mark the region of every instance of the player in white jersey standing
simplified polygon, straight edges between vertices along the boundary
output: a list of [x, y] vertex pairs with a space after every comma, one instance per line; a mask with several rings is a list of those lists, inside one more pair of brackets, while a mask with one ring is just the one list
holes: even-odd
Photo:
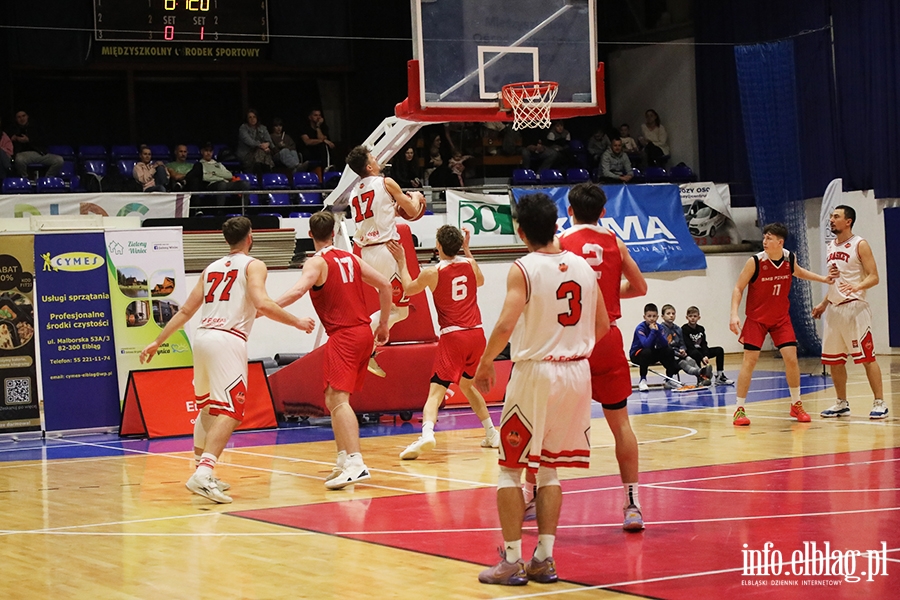
[[[360, 251], [362, 259], [391, 282], [393, 306], [389, 317], [389, 328], [408, 317], [409, 301], [404, 292], [396, 261], [386, 246], [387, 242], [400, 239], [396, 224], [397, 209], [402, 208], [405, 213], [411, 215], [416, 214], [424, 200], [420, 192], [414, 191], [407, 195], [393, 179], [382, 176], [381, 167], [366, 147], [361, 145], [352, 149], [346, 158], [346, 164], [362, 179], [353, 189], [351, 199], [351, 209], [356, 228], [353, 238]], [[384, 378], [385, 374], [375, 361], [373, 356], [368, 369], [374, 374]], [[373, 330], [377, 322], [373, 317]]]
[[264, 263], [248, 255], [253, 243], [250, 220], [245, 217], [236, 217], [227, 220], [223, 226], [223, 233], [231, 253], [207, 266], [183, 305], [154, 341], [144, 348], [140, 356], [141, 363], [149, 362], [166, 339], [181, 328], [201, 308], [201, 323], [193, 339], [194, 365], [194, 386], [197, 405], [200, 411], [195, 422], [194, 443], [197, 468], [186, 484], [188, 489], [217, 503], [230, 503], [233, 499], [222, 492], [230, 486], [214, 477], [213, 470], [233, 431], [243, 418], [248, 375], [246, 342], [257, 313], [310, 333], [315, 325], [313, 319], [294, 316], [277, 305], [266, 293], [265, 285], [267, 270]]
[[[562, 501], [561, 485], [556, 473], [558, 467], [589, 467], [590, 455], [591, 376], [588, 361], [596, 342], [609, 332], [609, 316], [594, 271], [583, 257], [560, 249], [555, 240], [557, 207], [547, 195], [539, 193], [523, 197], [517, 204], [518, 233], [531, 253], [515, 262], [507, 277], [507, 296], [476, 372], [475, 384], [483, 393], [491, 390], [495, 377], [493, 361], [511, 338], [511, 358], [515, 364], [508, 386], [501, 419], [500, 470], [497, 499], [504, 543], [501, 562], [479, 574], [481, 583], [522, 586], [530, 580], [549, 584], [558, 578], [552, 554]], [[521, 475], [524, 468], [537, 473], [537, 506], [538, 542], [532, 559], [525, 565], [522, 559], [522, 526], [525, 504], [520, 488]]]
[[812, 314], [816, 319], [825, 313], [822, 349], [822, 363], [830, 366], [837, 399], [836, 404], [821, 413], [821, 417], [851, 416], [847, 396], [847, 377], [846, 362], [849, 356], [856, 364], [863, 364], [870, 387], [874, 395], [874, 403], [869, 415], [871, 419], [885, 419], [889, 411], [883, 400], [883, 385], [880, 367], [876, 361], [871, 328], [872, 318], [870, 306], [866, 300], [866, 290], [878, 284], [879, 278], [873, 253], [867, 241], [851, 231], [856, 222], [856, 212], [851, 206], [839, 205], [833, 211], [830, 218], [831, 231], [837, 236], [827, 246], [827, 262], [830, 275], [835, 278], [822, 302], [813, 308]]

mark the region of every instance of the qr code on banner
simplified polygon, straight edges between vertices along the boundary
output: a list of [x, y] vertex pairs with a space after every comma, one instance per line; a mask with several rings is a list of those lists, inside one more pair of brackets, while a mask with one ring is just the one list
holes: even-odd
[[8, 378], [4, 380], [5, 396], [5, 405], [27, 404], [31, 404], [31, 382], [30, 378], [25, 377], [23, 378]]

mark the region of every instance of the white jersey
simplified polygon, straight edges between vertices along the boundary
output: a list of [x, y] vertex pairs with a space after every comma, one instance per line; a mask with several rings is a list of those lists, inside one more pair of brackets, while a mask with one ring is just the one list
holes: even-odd
[[833, 304], [840, 304], [849, 300], [860, 300], [865, 301], [866, 294], [865, 290], [850, 294], [846, 294], [840, 291], [838, 284], [842, 281], [852, 285], [860, 284], [866, 276], [862, 262], [859, 255], [859, 243], [864, 239], [857, 235], [853, 236], [840, 244], [833, 240], [827, 246], [827, 266], [830, 270], [831, 265], [835, 265], [840, 273], [840, 278], [834, 281], [829, 287], [827, 297], [828, 301]]
[[355, 187], [351, 201], [352, 211], [356, 229], [354, 236], [354, 242], [359, 246], [379, 244], [399, 239], [399, 234], [396, 227], [395, 201], [386, 188], [384, 177], [378, 176], [364, 177]]
[[200, 329], [220, 330], [231, 333], [246, 340], [249, 336], [255, 317], [256, 309], [249, 297], [247, 267], [255, 259], [243, 253], [236, 253], [224, 257], [210, 264], [202, 273], [204, 297], [201, 313]]
[[564, 251], [557, 254], [550, 254], [533, 252], [515, 261], [515, 265], [521, 269], [525, 277], [526, 287], [526, 305], [511, 337], [511, 358], [514, 362], [527, 360], [544, 361], [558, 361], [577, 360], [589, 357], [595, 344], [596, 303], [599, 295], [594, 272], [585, 259], [570, 252]]

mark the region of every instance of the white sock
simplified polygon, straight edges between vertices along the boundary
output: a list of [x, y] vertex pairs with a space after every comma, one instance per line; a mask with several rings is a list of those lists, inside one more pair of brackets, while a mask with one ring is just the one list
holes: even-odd
[[197, 468], [196, 473], [201, 477], [208, 477], [212, 476], [213, 470], [217, 463], [217, 458], [213, 453], [203, 452], [200, 462]]
[[347, 455], [346, 451], [339, 451], [337, 455], [336, 462], [336, 466], [341, 469], [345, 464], [347, 459]]
[[356, 453], [348, 454], [345, 461], [344, 466], [346, 467], [352, 465], [358, 466], [363, 464], [362, 454], [358, 452]]
[[791, 399], [791, 403], [794, 404], [800, 401], [800, 387], [790, 387], [789, 390]]
[[485, 419], [481, 421], [482, 424], [485, 430], [486, 434], [490, 434], [495, 428], [490, 416]]
[[640, 509], [640, 505], [638, 495], [638, 482], [633, 483], [623, 483], [625, 493], [624, 508], [632, 505]]
[[432, 438], [434, 434], [434, 422], [430, 421], [424, 421], [422, 428], [422, 436], [425, 437], [431, 436]]
[[737, 397], [736, 400], [736, 405], [739, 406], [744, 406], [746, 402], [746, 397]]
[[505, 549], [505, 561], [512, 563], [521, 560], [522, 556], [521, 549], [521, 539], [514, 541], [505, 541], [504, 547]]
[[538, 542], [534, 554], [534, 559], [537, 561], [542, 561], [549, 557], [552, 557], [553, 547], [555, 539], [555, 535], [545, 534], [540, 534], [538, 537]]
[[199, 465], [202, 457], [202, 453], [200, 454], [194, 453], [194, 462], [195, 468]]

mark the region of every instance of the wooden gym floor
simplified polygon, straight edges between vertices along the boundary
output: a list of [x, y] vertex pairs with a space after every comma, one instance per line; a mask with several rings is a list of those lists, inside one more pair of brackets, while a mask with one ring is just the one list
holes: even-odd
[[[497, 561], [496, 547], [501, 541], [495, 503], [496, 451], [479, 448], [483, 430], [469, 410], [443, 411], [435, 450], [414, 461], [400, 461], [397, 454], [419, 434], [418, 413], [412, 424], [386, 417], [362, 427], [364, 459], [374, 475], [370, 482], [342, 491], [326, 491], [321, 482], [332, 467], [335, 451], [327, 421], [297, 424], [275, 431], [235, 434], [216, 473], [232, 484], [233, 505], [216, 505], [184, 489], [192, 468], [191, 440], [123, 441], [115, 436], [78, 436], [42, 441], [0, 441], [0, 556], [0, 598], [168, 599], [393, 598], [711, 598], [895, 597], [900, 574], [900, 437], [895, 388], [900, 380], [900, 357], [879, 357], [890, 414], [885, 421], [868, 420], [872, 397], [861, 366], [849, 366], [851, 417], [825, 420], [817, 414], [833, 403], [833, 393], [816, 360], [804, 361], [803, 400], [813, 422], [804, 425], [791, 420], [781, 361], [761, 358], [746, 409], [753, 425], [737, 429], [730, 423], [736, 397], [732, 386], [676, 394], [658, 389], [632, 395], [628, 408], [641, 445], [641, 499], [647, 528], [640, 534], [622, 532], [621, 491], [611, 434], [595, 404], [590, 470], [561, 469], [565, 499], [555, 553], [561, 582], [512, 588], [478, 584], [478, 571]], [[829, 575], [789, 571], [792, 552], [811, 552], [813, 543], [834, 553]], [[762, 557], [782, 554], [788, 572], [747, 571], [747, 556]], [[537, 532], [530, 522], [523, 537], [523, 553], [530, 558]], [[735, 380], [740, 356], [728, 356], [727, 373]]]

